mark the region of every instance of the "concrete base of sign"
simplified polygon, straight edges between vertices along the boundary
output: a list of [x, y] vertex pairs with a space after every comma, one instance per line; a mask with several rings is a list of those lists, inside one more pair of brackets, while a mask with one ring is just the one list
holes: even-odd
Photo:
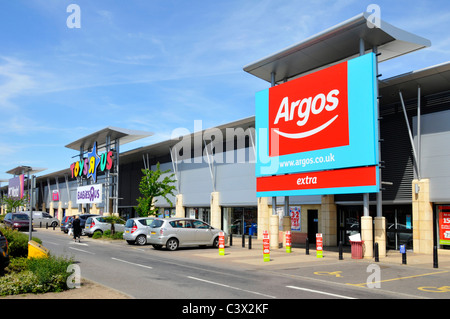
[[361, 240], [364, 241], [364, 258], [373, 258], [373, 224], [372, 217], [368, 216], [362, 216], [361, 219]]
[[386, 222], [385, 217], [375, 217], [374, 219], [375, 229], [374, 231], [375, 243], [378, 243], [378, 256], [381, 257], [386, 257]]

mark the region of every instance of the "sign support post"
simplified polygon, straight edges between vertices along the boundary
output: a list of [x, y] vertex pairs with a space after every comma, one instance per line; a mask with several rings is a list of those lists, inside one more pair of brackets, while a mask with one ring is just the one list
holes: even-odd
[[316, 257], [319, 258], [323, 258], [323, 238], [322, 233], [317, 233], [316, 236]]

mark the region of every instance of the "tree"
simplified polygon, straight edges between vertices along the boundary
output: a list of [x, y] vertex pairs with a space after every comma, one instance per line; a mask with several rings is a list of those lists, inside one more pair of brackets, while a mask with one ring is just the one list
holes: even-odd
[[173, 204], [168, 197], [168, 195], [176, 196], [174, 194], [175, 186], [171, 185], [176, 181], [172, 178], [176, 175], [173, 173], [161, 179], [161, 176], [170, 172], [170, 170], [162, 171], [160, 169], [160, 163], [158, 162], [156, 166], [156, 170], [144, 169], [141, 170], [143, 174], [139, 187], [140, 192], [142, 196], [137, 199], [138, 205], [136, 208], [139, 216], [144, 217], [153, 215], [157, 216], [157, 209], [155, 205], [157, 201], [157, 197], [162, 197], [173, 206]]
[[7, 213], [16, 211], [16, 208], [23, 206], [26, 206], [28, 202], [28, 197], [26, 193], [25, 195], [22, 199], [17, 198], [9, 197], [5, 195], [4, 194], [2, 198], [0, 198], [0, 205], [6, 205], [6, 211]]

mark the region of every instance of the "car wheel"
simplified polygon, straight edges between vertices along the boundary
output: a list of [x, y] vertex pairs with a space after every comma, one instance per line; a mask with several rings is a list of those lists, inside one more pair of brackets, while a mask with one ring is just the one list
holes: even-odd
[[175, 251], [178, 247], [179, 243], [177, 239], [175, 238], [171, 238], [167, 241], [166, 246], [166, 248], [171, 251]]
[[218, 248], [219, 239], [220, 238], [216, 237], [213, 242], [212, 247], [217, 248]]
[[52, 222], [51, 227], [57, 227], [58, 225], [58, 223], [56, 222]]
[[136, 238], [135, 242], [136, 240], [136, 244], [141, 245], [141, 246], [146, 244], [146, 236], [144, 235], [140, 235]]

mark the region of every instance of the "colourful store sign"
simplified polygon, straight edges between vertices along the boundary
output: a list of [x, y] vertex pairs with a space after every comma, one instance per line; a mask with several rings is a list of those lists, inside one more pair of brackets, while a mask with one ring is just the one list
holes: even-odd
[[23, 174], [10, 179], [9, 178], [8, 191], [8, 196], [9, 198], [22, 199], [24, 195], [24, 176]]
[[111, 151], [104, 153], [99, 156], [97, 153], [97, 142], [95, 142], [91, 152], [87, 153], [88, 157], [82, 159], [71, 164], [70, 167], [72, 178], [80, 177], [91, 178], [96, 182], [97, 180], [97, 172], [100, 167], [100, 171], [110, 170], [112, 168], [113, 160], [113, 152]]
[[[378, 165], [378, 130], [376, 80], [376, 59], [373, 52], [335, 65], [256, 93], [256, 135], [256, 177], [312, 172]], [[355, 187], [347, 190], [356, 193], [379, 192], [378, 186], [367, 188], [362, 184], [363, 188]], [[259, 197], [268, 195], [257, 193]]]

